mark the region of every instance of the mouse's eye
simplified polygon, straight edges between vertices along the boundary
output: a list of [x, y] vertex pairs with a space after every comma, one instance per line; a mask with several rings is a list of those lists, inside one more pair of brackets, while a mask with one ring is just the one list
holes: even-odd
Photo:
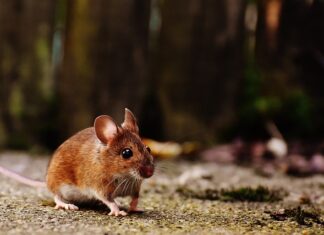
[[151, 153], [151, 151], [150, 147], [146, 146], [146, 150], [150, 153]]
[[133, 153], [131, 149], [127, 148], [126, 148], [124, 149], [123, 149], [121, 154], [123, 158], [127, 159], [133, 156]]

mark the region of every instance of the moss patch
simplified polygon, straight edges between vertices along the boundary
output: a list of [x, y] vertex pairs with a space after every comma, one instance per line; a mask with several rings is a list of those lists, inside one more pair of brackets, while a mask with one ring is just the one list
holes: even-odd
[[241, 201], [260, 202], [272, 202], [281, 200], [283, 197], [282, 191], [276, 190], [271, 190], [266, 187], [260, 186], [256, 187], [258, 188], [244, 187], [240, 188], [231, 190], [222, 190], [221, 193], [221, 199], [224, 201]]
[[185, 187], [181, 187], [177, 189], [177, 191], [178, 193], [187, 198], [194, 198], [204, 200], [219, 200], [220, 198], [219, 191], [217, 190], [209, 189], [202, 191], [195, 191]]
[[247, 187], [243, 187], [235, 189], [223, 189], [221, 190], [207, 189], [203, 191], [194, 191], [190, 189], [184, 188], [180, 188], [176, 191], [183, 195], [190, 198], [195, 198], [205, 200], [213, 200], [230, 201], [232, 202], [237, 201], [260, 202], [272, 202], [281, 200], [285, 194], [283, 190], [271, 190], [263, 186], [259, 186], [255, 188]]
[[42, 200], [41, 199], [40, 203], [42, 206], [55, 207], [55, 202], [52, 200], [44, 200], [46, 199]]

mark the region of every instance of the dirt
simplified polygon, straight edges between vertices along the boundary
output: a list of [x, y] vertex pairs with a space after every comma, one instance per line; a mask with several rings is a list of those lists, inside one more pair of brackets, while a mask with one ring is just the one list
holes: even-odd
[[[159, 162], [155, 176], [144, 183], [141, 193], [140, 207], [144, 209], [144, 213], [131, 215], [124, 217], [109, 217], [109, 209], [102, 206], [81, 207], [79, 211], [54, 210], [50, 193], [45, 189], [37, 189], [22, 185], [4, 176], [0, 176], [0, 234], [7, 234], [324, 234], [324, 177], [320, 175], [304, 178], [293, 178], [279, 173], [269, 179], [258, 175], [252, 169], [229, 165], [220, 165], [208, 163], [180, 161]], [[32, 178], [43, 180], [49, 156], [31, 156], [25, 153], [9, 152], [2, 152], [0, 156], [0, 164]], [[255, 193], [259, 186], [264, 188], [263, 192], [280, 192], [280, 199], [260, 202], [256, 201], [241, 200], [220, 200], [216, 197], [197, 197], [197, 195], [208, 195], [208, 192], [235, 192], [235, 196], [242, 191]], [[119, 202], [127, 208], [129, 198], [120, 198]], [[304, 215], [312, 215], [309, 217], [300, 217]], [[291, 213], [295, 211], [296, 215]]]

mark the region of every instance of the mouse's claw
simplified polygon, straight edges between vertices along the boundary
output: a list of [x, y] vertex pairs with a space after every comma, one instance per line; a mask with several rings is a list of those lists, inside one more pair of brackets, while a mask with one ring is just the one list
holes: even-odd
[[64, 202], [64, 201], [57, 196], [56, 197], [55, 195], [54, 200], [56, 204], [55, 209], [59, 209], [72, 210], [77, 210], [79, 209], [76, 205]]
[[59, 209], [72, 210], [76, 210], [80, 209], [76, 206], [72, 204], [66, 204], [62, 205], [57, 205], [56, 204], [55, 209]]
[[112, 210], [109, 214], [109, 215], [120, 216], [124, 216], [128, 215], [127, 212], [126, 212], [122, 210]]

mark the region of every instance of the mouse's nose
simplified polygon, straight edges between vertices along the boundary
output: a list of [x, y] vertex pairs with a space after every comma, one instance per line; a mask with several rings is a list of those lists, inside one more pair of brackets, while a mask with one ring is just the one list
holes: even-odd
[[154, 171], [154, 165], [150, 164], [148, 165], [144, 165], [140, 167], [139, 172], [142, 177], [147, 178], [151, 177], [153, 175]]

